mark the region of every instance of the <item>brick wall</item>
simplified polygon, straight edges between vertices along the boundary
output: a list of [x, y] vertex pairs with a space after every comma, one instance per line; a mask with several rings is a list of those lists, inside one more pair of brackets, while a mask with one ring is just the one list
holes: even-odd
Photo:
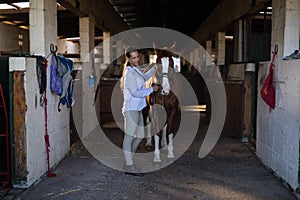
[[[298, 186], [299, 150], [300, 118], [300, 59], [295, 60], [289, 60], [283, 61], [281, 65], [276, 65], [275, 71], [276, 77], [276, 108], [270, 113], [267, 105], [261, 99], [260, 95], [258, 95], [257, 120], [257, 155], [266, 166], [270, 168], [280, 177], [290, 185], [295, 190]], [[258, 91], [260, 91], [262, 86], [262, 81], [265, 77], [270, 63], [268, 62], [260, 65], [258, 81]]]
[[[25, 115], [25, 127], [22, 127], [22, 131], [25, 136], [25, 141], [23, 143], [25, 148], [21, 149], [25, 156], [22, 158], [25, 159], [24, 163], [15, 163], [16, 166], [20, 165], [24, 167], [27, 173], [21, 177], [17, 177], [19, 181], [13, 181], [15, 187], [28, 187], [37, 181], [43, 175], [47, 172], [47, 162], [45, 142], [44, 138], [45, 132], [45, 126], [44, 109], [40, 105], [40, 97], [36, 71], [36, 58], [14, 57], [9, 58], [10, 72], [16, 71], [23, 72], [23, 86], [20, 85], [16, 87], [23, 87], [25, 94], [25, 102], [20, 102], [25, 104], [26, 107], [24, 117]], [[50, 139], [50, 163], [52, 167], [58, 164], [66, 155], [69, 151], [70, 144], [69, 123], [69, 111], [64, 105], [61, 112], [57, 112], [58, 96], [51, 93], [49, 86], [49, 73], [50, 67], [48, 67], [47, 87], [48, 111], [48, 132]], [[22, 153], [20, 152], [15, 152], [15, 154]], [[18, 130], [14, 130], [15, 134]]]

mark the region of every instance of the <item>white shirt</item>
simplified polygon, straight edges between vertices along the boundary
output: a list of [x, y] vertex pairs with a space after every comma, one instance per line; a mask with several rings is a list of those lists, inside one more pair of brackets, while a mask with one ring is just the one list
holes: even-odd
[[126, 71], [124, 75], [124, 91], [123, 89], [124, 100], [122, 109], [122, 113], [126, 112], [127, 111], [141, 111], [147, 105], [146, 103], [146, 99], [145, 97], [149, 95], [153, 92], [153, 88], [152, 87], [148, 88], [146, 88], [146, 81], [150, 79], [155, 72], [155, 68], [152, 68], [146, 73], [141, 72], [138, 67], [136, 67], [126, 66]]

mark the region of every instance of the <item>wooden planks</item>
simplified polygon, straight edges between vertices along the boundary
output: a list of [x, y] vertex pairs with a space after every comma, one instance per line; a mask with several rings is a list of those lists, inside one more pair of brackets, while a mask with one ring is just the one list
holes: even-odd
[[15, 171], [15, 177], [16, 179], [20, 178], [21, 179], [27, 176], [27, 160], [26, 129], [25, 120], [26, 106], [25, 99], [24, 76], [24, 72], [22, 71], [14, 71], [13, 74], [13, 95], [14, 93], [13, 101], [14, 109], [13, 113], [14, 119], [14, 137]]

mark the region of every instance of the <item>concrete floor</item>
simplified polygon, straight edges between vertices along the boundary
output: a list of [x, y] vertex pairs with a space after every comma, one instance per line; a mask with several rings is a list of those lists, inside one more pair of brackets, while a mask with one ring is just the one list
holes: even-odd
[[[40, 199], [75, 200], [121, 199], [136, 200], [143, 199], [147, 200], [162, 199], [166, 200], [199, 199], [224, 200], [222, 199], [239, 200], [292, 200], [297, 198], [283, 183], [264, 167], [249, 147], [241, 143], [239, 139], [228, 137], [222, 135], [214, 149], [203, 159], [198, 159], [198, 151], [207, 128], [206, 124], [199, 127], [198, 133], [193, 143], [187, 151], [182, 156], [167, 167], [157, 171], [147, 173], [142, 177], [136, 177], [124, 174], [123, 172], [112, 169], [104, 165], [98, 161], [86, 151], [82, 146], [78, 145], [72, 150], [72, 154], [68, 156], [53, 170], [58, 176], [53, 178], [43, 177], [41, 181], [32, 187], [24, 191], [15, 189], [10, 191], [8, 195], [4, 197], [5, 200], [12, 199], [17, 199], [36, 200]], [[108, 134], [115, 143], [121, 145], [123, 134], [119, 129], [110, 128], [106, 130]], [[140, 149], [145, 148], [140, 145]]]

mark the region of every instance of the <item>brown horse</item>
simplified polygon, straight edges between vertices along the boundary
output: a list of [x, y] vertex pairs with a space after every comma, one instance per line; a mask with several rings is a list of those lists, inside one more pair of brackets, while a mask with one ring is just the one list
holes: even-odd
[[[174, 64], [171, 51], [167, 51], [170, 49], [160, 49], [154, 48], [157, 56], [156, 63], [157, 69], [152, 79], [152, 84], [156, 84], [160, 86], [160, 89], [156, 92], [152, 93], [147, 99], [149, 107], [149, 114], [152, 124], [152, 131], [151, 131], [154, 135], [154, 162], [161, 162], [160, 155], [160, 148], [167, 145], [168, 153], [167, 158], [175, 158], [173, 150], [173, 139], [175, 135], [175, 121], [178, 115], [180, 110], [179, 105], [179, 101], [177, 97], [180, 89], [178, 81], [176, 81], [176, 73], [173, 68]], [[148, 134], [147, 145], [149, 145], [150, 140]], [[163, 136], [163, 135], [165, 135], [165, 140]]]

